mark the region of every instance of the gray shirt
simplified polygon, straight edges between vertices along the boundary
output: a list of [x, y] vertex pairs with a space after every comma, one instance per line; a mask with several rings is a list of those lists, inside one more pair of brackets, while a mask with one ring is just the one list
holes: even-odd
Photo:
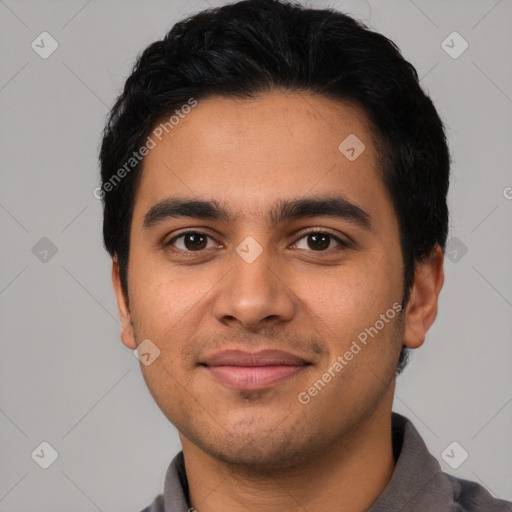
[[[367, 512], [486, 512], [512, 512], [512, 503], [493, 498], [485, 489], [477, 483], [457, 478], [442, 472], [439, 462], [429, 452], [423, 440], [411, 422], [406, 418], [393, 412], [392, 421], [393, 447], [396, 463], [392, 477], [384, 491]], [[188, 501], [188, 485], [182, 451], [172, 461], [166, 473], [164, 488], [164, 493], [157, 496], [149, 507], [141, 512], [188, 512], [190, 508]]]

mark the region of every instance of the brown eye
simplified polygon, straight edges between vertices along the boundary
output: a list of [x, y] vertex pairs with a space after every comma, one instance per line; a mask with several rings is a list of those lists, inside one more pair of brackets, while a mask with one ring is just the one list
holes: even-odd
[[[318, 231], [307, 233], [300, 238], [299, 241], [305, 239], [306, 241], [306, 247], [299, 247], [297, 242], [296, 246], [300, 249], [313, 250], [311, 251], [323, 252], [327, 250], [343, 248], [347, 247], [347, 244], [337, 237], [330, 233], [326, 232]], [[330, 247], [333, 240], [338, 244], [337, 247]]]
[[308, 234], [308, 246], [313, 249], [317, 250], [323, 250], [328, 248], [330, 244], [330, 236], [324, 233], [318, 233], [314, 234]]
[[[202, 250], [206, 248], [208, 240], [210, 237], [204, 233], [192, 231], [190, 231], [181, 234], [174, 238], [166, 245], [170, 245], [174, 246], [179, 250], [187, 252], [197, 252]], [[180, 239], [180, 246], [176, 246], [175, 243]]]

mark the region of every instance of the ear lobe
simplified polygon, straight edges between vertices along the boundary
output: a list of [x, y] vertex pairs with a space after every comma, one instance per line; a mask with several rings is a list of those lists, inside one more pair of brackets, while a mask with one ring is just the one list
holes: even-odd
[[440, 292], [444, 282], [444, 271], [443, 267], [444, 255], [439, 245], [436, 245], [429, 257], [423, 261], [418, 263], [415, 273], [414, 281], [405, 313], [404, 345], [412, 349], [420, 347], [424, 342], [426, 333], [433, 323], [437, 315], [438, 299]]
[[117, 255], [113, 258], [112, 267], [112, 281], [118, 309], [121, 326], [121, 342], [127, 347], [133, 350], [137, 348], [132, 322], [128, 299], [125, 295], [121, 283], [119, 265], [117, 259]]

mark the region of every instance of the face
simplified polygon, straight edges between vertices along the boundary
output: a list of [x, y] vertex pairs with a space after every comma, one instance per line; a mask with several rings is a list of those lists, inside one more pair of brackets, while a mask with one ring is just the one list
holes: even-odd
[[123, 323], [122, 342], [133, 349], [147, 338], [161, 353], [150, 365], [140, 364], [149, 390], [164, 414], [178, 428], [182, 442], [224, 461], [264, 468], [297, 463], [349, 438], [363, 422], [384, 407], [390, 408], [395, 369], [408, 324], [398, 311], [402, 296], [403, 266], [396, 215], [382, 181], [371, 131], [362, 112], [352, 106], [313, 95], [276, 93], [250, 100], [213, 98], [199, 102], [146, 156], [135, 202], [131, 229], [128, 273], [129, 311], [123, 298], [115, 265], [114, 282]]

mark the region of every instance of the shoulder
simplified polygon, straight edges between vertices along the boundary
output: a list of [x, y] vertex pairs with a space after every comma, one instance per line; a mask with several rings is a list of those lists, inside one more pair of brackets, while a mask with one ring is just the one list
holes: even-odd
[[141, 511], [142, 512], [165, 512], [163, 496], [162, 494], [159, 494], [153, 501], [150, 505]]
[[451, 486], [453, 490], [453, 499], [456, 506], [453, 512], [512, 512], [512, 502], [504, 501], [493, 497], [484, 487], [477, 483], [472, 481], [466, 480], [444, 473], [444, 475]]

